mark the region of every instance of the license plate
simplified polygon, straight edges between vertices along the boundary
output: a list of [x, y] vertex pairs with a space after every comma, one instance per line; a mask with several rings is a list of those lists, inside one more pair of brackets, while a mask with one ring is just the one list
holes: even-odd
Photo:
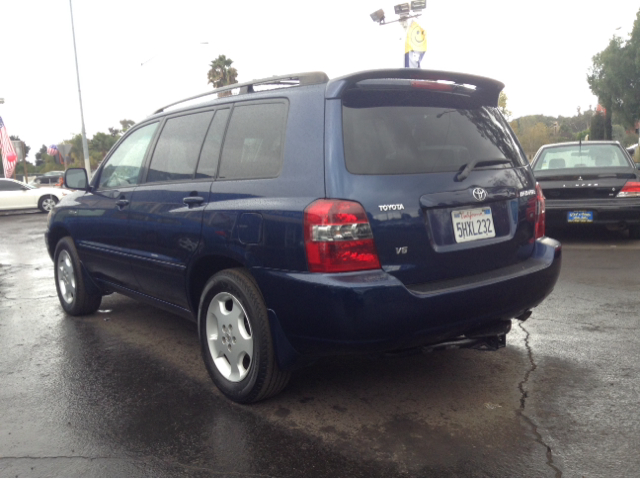
[[567, 219], [568, 223], [589, 223], [593, 222], [593, 211], [569, 211], [567, 214]]
[[458, 210], [451, 212], [455, 239], [457, 243], [472, 241], [487, 238], [495, 237], [495, 232], [491, 209], [488, 207], [464, 210]]

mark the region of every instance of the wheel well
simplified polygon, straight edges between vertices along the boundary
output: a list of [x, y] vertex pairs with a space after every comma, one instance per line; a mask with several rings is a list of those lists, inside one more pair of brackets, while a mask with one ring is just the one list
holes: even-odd
[[225, 269], [240, 267], [244, 266], [243, 264], [230, 258], [222, 256], [210, 256], [199, 259], [192, 269], [190, 274], [189, 283], [189, 295], [193, 310], [197, 316], [197, 312], [201, 294], [207, 281], [216, 273]]
[[44, 199], [49, 198], [54, 198], [58, 203], [59, 199], [55, 194], [51, 193], [46, 193], [48, 194], [44, 194], [39, 198], [38, 203], [39, 205]]
[[59, 226], [50, 230], [48, 237], [48, 251], [53, 260], [53, 255], [57, 244], [60, 239], [66, 236], [70, 236], [69, 232], [64, 228]]

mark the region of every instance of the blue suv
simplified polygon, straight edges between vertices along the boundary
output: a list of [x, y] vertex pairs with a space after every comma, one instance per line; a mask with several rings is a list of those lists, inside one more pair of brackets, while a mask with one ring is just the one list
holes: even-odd
[[[519, 144], [496, 105], [503, 83], [474, 75], [425, 70], [405, 69], [366, 71], [331, 80], [319, 72], [274, 77], [226, 87], [164, 107], [126, 133], [110, 152], [89, 183], [84, 169], [69, 169], [64, 184], [78, 191], [62, 200], [50, 214], [45, 240], [55, 268], [55, 283], [62, 308], [71, 316], [95, 313], [103, 295], [117, 292], [172, 311], [197, 323], [204, 361], [215, 384], [231, 400], [247, 404], [274, 395], [286, 386], [292, 370], [329, 355], [466, 347], [495, 350], [503, 346], [513, 318], [525, 320], [554, 287], [560, 271], [561, 244], [545, 236], [545, 200]], [[217, 93], [215, 100], [193, 101]]]

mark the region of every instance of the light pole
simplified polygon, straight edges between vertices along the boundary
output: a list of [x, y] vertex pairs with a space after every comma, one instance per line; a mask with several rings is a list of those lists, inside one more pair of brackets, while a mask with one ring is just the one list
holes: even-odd
[[70, 8], [72, 31], [76, 69], [79, 98], [81, 119], [81, 129], [83, 149], [85, 168], [90, 181], [92, 175], [91, 170], [90, 160], [85, 128], [81, 93], [79, 72], [76, 47], [75, 36], [72, 7], [72, 0], [69, 0]]
[[[390, 21], [386, 21], [384, 10], [380, 9], [370, 14], [371, 19], [381, 26], [393, 23], [399, 22], [403, 29], [406, 38], [405, 49], [409, 41], [409, 35], [414, 36], [409, 30], [413, 30], [413, 26], [409, 27], [409, 20], [420, 16], [422, 11], [426, 9], [426, 0], [412, 0], [411, 4], [407, 3], [398, 4], [394, 6], [394, 13], [400, 18]], [[420, 68], [420, 62], [426, 50], [426, 37], [424, 37], [424, 31], [416, 25], [416, 31], [422, 32], [422, 40], [417, 40], [419, 44], [424, 43], [424, 47], [418, 46], [412, 40], [411, 50], [405, 50], [405, 67], [415, 67]]]

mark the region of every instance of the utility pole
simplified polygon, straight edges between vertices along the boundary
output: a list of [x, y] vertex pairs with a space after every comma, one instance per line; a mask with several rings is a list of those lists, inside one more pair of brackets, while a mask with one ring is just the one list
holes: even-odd
[[72, 7], [72, 0], [69, 0], [70, 7], [72, 31], [74, 52], [76, 67], [78, 89], [79, 97], [81, 120], [81, 129], [83, 149], [85, 167], [89, 180], [90, 180], [92, 176], [88, 146], [85, 129], [82, 101], [79, 72], [74, 27]]

